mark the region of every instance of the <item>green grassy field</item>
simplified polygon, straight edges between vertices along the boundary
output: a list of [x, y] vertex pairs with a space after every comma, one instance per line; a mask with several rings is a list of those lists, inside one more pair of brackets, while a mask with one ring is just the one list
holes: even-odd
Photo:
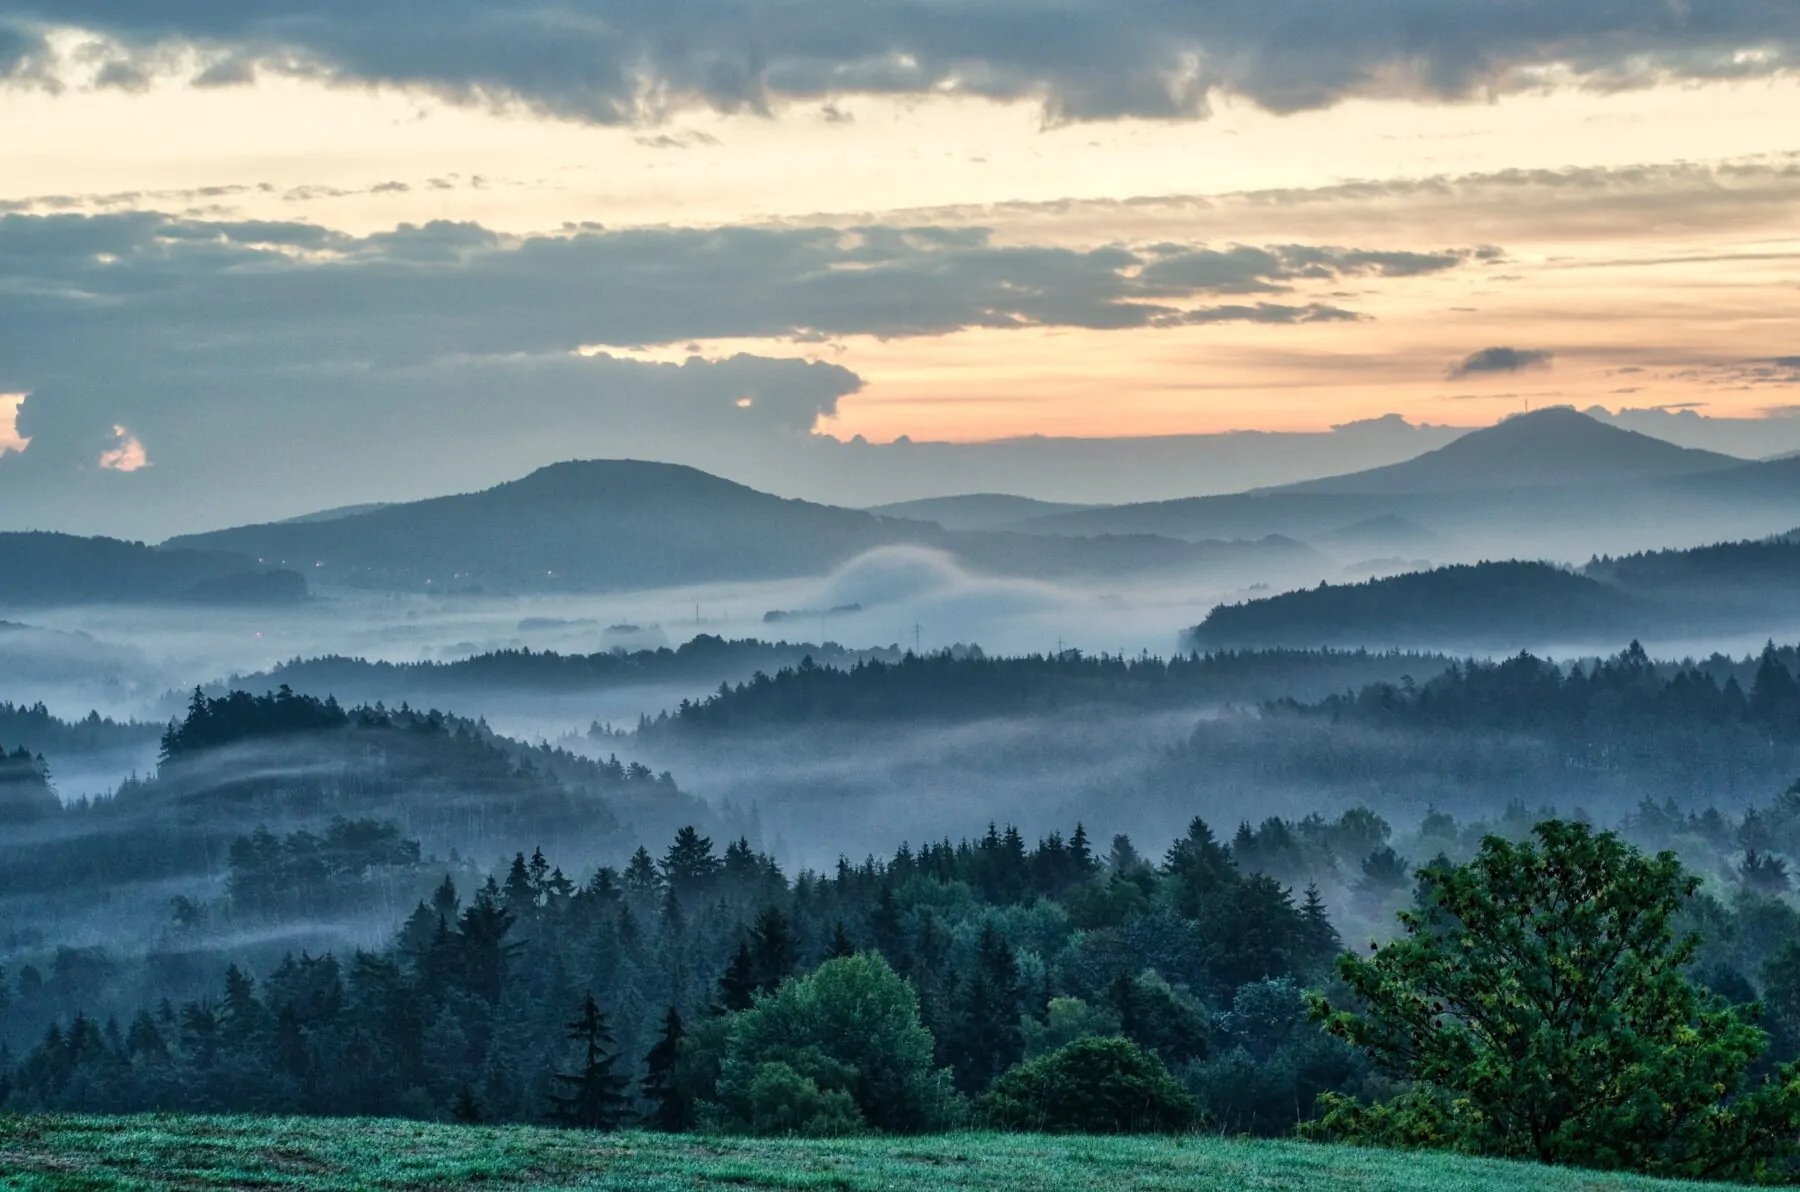
[[401, 1121], [159, 1116], [0, 1118], [0, 1189], [443, 1189], [460, 1187], [668, 1192], [692, 1189], [786, 1189], [831, 1192], [1239, 1192], [1312, 1189], [1369, 1192], [1628, 1192], [1693, 1189], [1695, 1185], [1437, 1155], [1402, 1154], [1297, 1143], [968, 1134], [899, 1140], [759, 1140], [632, 1133], [601, 1135], [518, 1127], [464, 1128]]

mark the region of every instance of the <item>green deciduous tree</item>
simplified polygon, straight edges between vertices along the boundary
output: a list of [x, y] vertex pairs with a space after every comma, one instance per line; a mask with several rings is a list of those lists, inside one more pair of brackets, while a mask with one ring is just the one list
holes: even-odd
[[1199, 1117], [1197, 1101], [1172, 1077], [1160, 1059], [1121, 1036], [1084, 1038], [1006, 1071], [977, 1103], [977, 1117], [996, 1128], [1075, 1133], [1169, 1133], [1193, 1128]]
[[[948, 1073], [932, 1067], [933, 1041], [920, 1021], [916, 992], [877, 954], [864, 954], [827, 961], [810, 974], [789, 980], [733, 1018], [718, 1087], [715, 1121], [727, 1129], [762, 1130], [774, 1121], [791, 1119], [808, 1104], [822, 1116], [808, 1130], [838, 1134], [864, 1125], [883, 1132], [912, 1133], [944, 1128], [959, 1119], [961, 1107], [951, 1088]], [[848, 1122], [841, 1110], [847, 1103], [859, 1117]], [[770, 1068], [784, 1065], [797, 1080]], [[818, 1097], [804, 1091], [809, 1081]]]
[[1448, 1148], [1567, 1164], [1691, 1177], [1753, 1177], [1791, 1147], [1800, 1122], [1800, 1082], [1791, 1068], [1752, 1088], [1745, 1073], [1767, 1045], [1765, 1033], [1692, 983], [1682, 971], [1699, 946], [1696, 936], [1675, 937], [1670, 920], [1699, 886], [1670, 852], [1648, 858], [1613, 835], [1575, 823], [1548, 821], [1534, 829], [1535, 842], [1512, 843], [1490, 835], [1466, 866], [1435, 864], [1421, 871], [1421, 906], [1399, 915], [1404, 934], [1367, 957], [1341, 956], [1337, 972], [1355, 999], [1355, 1008], [1334, 1006], [1315, 994], [1311, 1009], [1328, 1030], [1368, 1053], [1380, 1068], [1411, 1083], [1401, 1098], [1371, 1107], [1332, 1097], [1320, 1133], [1366, 1142]]

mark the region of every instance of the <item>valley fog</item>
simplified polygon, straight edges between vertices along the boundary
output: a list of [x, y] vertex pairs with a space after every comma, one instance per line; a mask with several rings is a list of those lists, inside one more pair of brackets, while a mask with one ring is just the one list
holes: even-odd
[[[1681, 485], [1747, 470], [1761, 494], [1732, 525], [1785, 524], [1781, 474], [1548, 414], [1466, 435], [1411, 462], [1293, 490], [1136, 507], [1074, 507], [985, 494], [881, 514], [783, 501], [690, 470], [623, 460], [563, 464], [482, 493], [200, 535], [162, 547], [51, 535], [1, 535], [0, 698], [0, 1053], [29, 1050], [47, 1017], [122, 1015], [200, 1065], [217, 987], [241, 1008], [265, 973], [269, 998], [383, 999], [430, 980], [454, 989], [413, 1048], [455, 1068], [488, 1031], [488, 1056], [527, 1046], [492, 1035], [522, 997], [550, 1015], [575, 969], [622, 1008], [619, 1038], [645, 1051], [663, 1004], [705, 1020], [723, 996], [751, 1006], [776, 985], [732, 993], [754, 940], [789, 958], [891, 950], [946, 1038], [956, 1038], [960, 975], [1004, 945], [1023, 981], [1081, 998], [1168, 994], [1225, 1041], [1237, 1001], [1321, 978], [1336, 940], [1389, 937], [1421, 874], [1553, 822], [1600, 826], [1643, 848], [1673, 848], [1732, 916], [1753, 896], [1787, 907], [1785, 856], [1800, 852], [1800, 539], [1783, 532], [1730, 541], [1697, 537], [1716, 493], [1684, 505]], [[1596, 433], [1636, 512], [1594, 517], [1530, 455]], [[1742, 934], [1708, 952], [1720, 972], [1760, 972], [1769, 948]], [[1203, 1051], [1190, 1051], [1181, 1078], [1238, 1114]], [[481, 1095], [525, 1118], [531, 1098], [489, 1081]], [[1263, 931], [1288, 934], [1287, 951], [1243, 951]]]

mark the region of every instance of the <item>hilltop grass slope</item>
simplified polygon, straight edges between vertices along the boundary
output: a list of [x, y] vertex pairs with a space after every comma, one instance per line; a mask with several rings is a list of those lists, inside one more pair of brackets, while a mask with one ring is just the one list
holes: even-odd
[[609, 1135], [519, 1127], [454, 1127], [406, 1121], [158, 1116], [0, 1118], [0, 1189], [185, 1189], [254, 1187], [298, 1190], [411, 1189], [477, 1186], [493, 1189], [579, 1189], [660, 1192], [713, 1189], [828, 1189], [846, 1192], [1259, 1192], [1266, 1190], [1361, 1192], [1615, 1192], [1692, 1189], [1699, 1185], [1435, 1154], [1387, 1152], [1293, 1142], [972, 1134], [877, 1140], [769, 1140], [632, 1133]]

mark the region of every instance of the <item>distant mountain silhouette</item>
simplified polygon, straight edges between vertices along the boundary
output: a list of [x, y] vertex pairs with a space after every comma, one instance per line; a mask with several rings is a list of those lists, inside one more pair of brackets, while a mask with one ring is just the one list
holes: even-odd
[[265, 567], [246, 557], [226, 552], [153, 548], [140, 543], [42, 532], [0, 533], [0, 607], [36, 607], [98, 603], [259, 604], [293, 602], [306, 597], [306, 581], [293, 571]]
[[283, 520], [290, 523], [324, 522], [375, 511], [386, 507], [390, 503], [382, 502], [366, 503], [342, 506], [301, 515]]
[[1344, 475], [1279, 487], [1279, 492], [1334, 494], [1402, 494], [1487, 491], [1651, 480], [1741, 467], [1746, 462], [1733, 456], [1678, 446], [1640, 433], [1611, 426], [1570, 408], [1550, 408], [1509, 418], [1490, 428], [1475, 431], [1447, 445], [1405, 462]]
[[920, 499], [873, 507], [868, 511], [880, 515], [932, 522], [950, 530], [984, 530], [1006, 528], [1012, 524], [1031, 518], [1088, 509], [1094, 506], [1046, 501], [1005, 494], [983, 493]]
[[1421, 568], [1359, 584], [1325, 585], [1218, 608], [1193, 633], [1195, 644], [1208, 648], [1223, 647], [1516, 648], [1593, 641], [1597, 635], [1690, 637], [1710, 634], [1783, 633], [1800, 621], [1800, 530], [1763, 539], [1595, 558], [1578, 570], [1518, 562]]
[[1197, 543], [1143, 536], [1055, 539], [1016, 534], [948, 531], [936, 525], [773, 496], [689, 467], [628, 459], [561, 463], [485, 491], [393, 505], [341, 517], [250, 526], [177, 538], [169, 546], [232, 551], [302, 571], [322, 582], [440, 591], [586, 591], [642, 589], [708, 582], [774, 579], [820, 575], [864, 552], [884, 546], [914, 545], [949, 551], [976, 572], [1043, 578], [1187, 572], [1202, 568], [1291, 568], [1312, 554], [1297, 542]]
[[[1013, 527], [1031, 533], [1075, 535], [1141, 533], [1184, 538], [1242, 539], [1278, 534], [1324, 545], [1324, 537], [1361, 523], [1403, 519], [1444, 540], [1431, 554], [1456, 561], [1510, 556], [1583, 560], [1595, 552], [1696, 545], [1724, 537], [1757, 537], [1800, 522], [1800, 461], [1751, 463], [1721, 454], [1689, 449], [1605, 424], [1573, 410], [1551, 409], [1509, 419], [1403, 463], [1306, 483], [1231, 495], [1099, 508], [1032, 518]], [[1379, 553], [1399, 553], [1397, 542]]]
[[1800, 456], [1791, 456], [1773, 460], [1741, 464], [1734, 468], [1675, 478], [1668, 483], [1670, 487], [1686, 494], [1710, 499], [1746, 502], [1792, 502], [1800, 493]]
[[1471, 648], [1519, 649], [1521, 645], [1635, 635], [1651, 610], [1648, 605], [1610, 585], [1542, 563], [1498, 562], [1449, 567], [1345, 585], [1328, 585], [1217, 608], [1190, 634], [1193, 644], [1204, 649], [1268, 647]]
[[1382, 514], [1316, 536], [1312, 541], [1319, 546], [1359, 550], [1378, 549], [1422, 549], [1441, 542], [1441, 536], [1408, 519], [1395, 514]]

